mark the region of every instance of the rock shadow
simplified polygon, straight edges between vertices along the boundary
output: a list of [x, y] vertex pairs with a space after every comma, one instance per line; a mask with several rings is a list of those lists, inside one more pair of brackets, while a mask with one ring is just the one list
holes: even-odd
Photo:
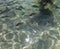
[[52, 10], [51, 12], [48, 8], [46, 9], [42, 8], [44, 9], [41, 9], [39, 13], [34, 16], [31, 20], [32, 23], [36, 22], [37, 23], [39, 24], [37, 25], [54, 25], [55, 24], [54, 21], [54, 16], [52, 12]]

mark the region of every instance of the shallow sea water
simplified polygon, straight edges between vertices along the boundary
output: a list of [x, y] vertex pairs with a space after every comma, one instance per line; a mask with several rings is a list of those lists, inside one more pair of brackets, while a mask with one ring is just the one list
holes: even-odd
[[[45, 6], [46, 9], [41, 8], [44, 10], [38, 10], [40, 9], [42, 5], [39, 4], [40, 0], [0, 0], [0, 49], [60, 49], [60, 10], [58, 7], [57, 9], [53, 6], [52, 6], [49, 4], [47, 4], [46, 8]], [[60, 6], [60, 1], [55, 0], [53, 3], [58, 6]]]

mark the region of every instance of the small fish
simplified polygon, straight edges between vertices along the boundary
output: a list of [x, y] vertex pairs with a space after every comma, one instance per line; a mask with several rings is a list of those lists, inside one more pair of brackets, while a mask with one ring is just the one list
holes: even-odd
[[35, 15], [37, 13], [31, 13], [29, 16]]
[[16, 26], [22, 25], [24, 23], [21, 22], [19, 23], [17, 23]]
[[6, 18], [10, 16], [3, 16], [1, 17], [0, 18]]
[[36, 5], [32, 5], [32, 7], [38, 8], [40, 7]]

